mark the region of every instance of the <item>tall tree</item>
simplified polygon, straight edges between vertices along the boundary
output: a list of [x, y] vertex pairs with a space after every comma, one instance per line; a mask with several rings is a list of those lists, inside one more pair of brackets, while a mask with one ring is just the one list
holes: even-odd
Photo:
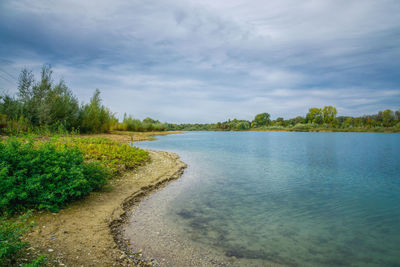
[[257, 114], [252, 122], [252, 126], [254, 127], [257, 127], [268, 126], [270, 122], [270, 114], [266, 113], [259, 113], [261, 114]]
[[323, 114], [321, 109], [319, 108], [313, 107], [315, 108], [310, 108], [308, 114], [306, 116], [307, 122], [315, 123], [318, 124], [322, 124], [323, 122]]
[[114, 120], [114, 115], [106, 107], [101, 104], [100, 91], [96, 89], [91, 99], [89, 104], [84, 105], [81, 111], [81, 132], [87, 132], [92, 133], [105, 132], [109, 131]]
[[330, 124], [332, 126], [334, 125], [336, 116], [337, 114], [337, 109], [335, 107], [331, 106], [325, 106], [322, 111], [323, 117], [324, 124], [325, 123]]
[[72, 93], [63, 80], [61, 80], [49, 93], [46, 99], [46, 103], [48, 106], [50, 115], [49, 120], [49, 124], [62, 125], [68, 130], [79, 127], [78, 122], [80, 109], [78, 100]]
[[395, 122], [395, 114], [392, 110], [388, 109], [386, 111], [385, 109], [382, 113], [383, 126], [387, 127], [394, 126]]
[[34, 80], [34, 76], [32, 71], [25, 68], [21, 71], [21, 72], [19, 76], [18, 87], [18, 96], [20, 100], [24, 103], [25, 103], [29, 102], [32, 98], [33, 97], [33, 93], [32, 89], [34, 85], [35, 81]]

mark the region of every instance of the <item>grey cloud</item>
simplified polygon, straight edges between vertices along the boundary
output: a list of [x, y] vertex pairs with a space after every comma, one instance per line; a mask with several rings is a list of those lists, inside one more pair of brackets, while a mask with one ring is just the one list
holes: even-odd
[[[106, 103], [121, 116], [125, 111], [139, 117], [150, 116], [174, 122], [195, 121], [216, 121], [235, 116], [248, 119], [258, 112], [268, 111], [275, 116], [291, 116], [305, 113], [310, 106], [336, 105], [342, 114], [357, 115], [376, 112], [384, 108], [399, 109], [400, 74], [400, 3], [394, 0], [372, 1], [296, 1], [292, 0], [274, 1], [183, 1], [177, 0], [159, 1], [26, 1], [3, 1], [0, 5], [0, 50], [1, 68], [15, 76], [23, 65], [39, 70], [41, 63], [51, 63], [58, 74], [63, 77], [78, 96], [86, 102], [95, 88], [101, 89]], [[0, 86], [12, 90], [12, 83], [0, 76]]]

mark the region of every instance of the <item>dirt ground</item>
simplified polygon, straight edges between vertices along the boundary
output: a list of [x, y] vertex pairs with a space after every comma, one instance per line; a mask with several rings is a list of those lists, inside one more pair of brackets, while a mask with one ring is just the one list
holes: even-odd
[[[118, 225], [124, 222], [125, 212], [144, 195], [149, 193], [168, 181], [179, 178], [186, 166], [176, 154], [156, 151], [150, 151], [151, 162], [134, 171], [128, 172], [120, 177], [112, 179], [106, 187], [100, 192], [94, 192], [84, 199], [73, 203], [58, 213], [41, 212], [34, 215], [33, 219], [37, 226], [24, 238], [32, 245], [28, 250], [29, 254], [34, 255], [41, 253], [49, 255], [49, 262], [51, 266], [132, 266], [136, 264], [119, 247], [116, 236]], [[115, 136], [103, 136], [121, 142], [131, 142], [130, 135], [112, 134]], [[134, 137], [137, 139], [146, 138], [146, 135]]]

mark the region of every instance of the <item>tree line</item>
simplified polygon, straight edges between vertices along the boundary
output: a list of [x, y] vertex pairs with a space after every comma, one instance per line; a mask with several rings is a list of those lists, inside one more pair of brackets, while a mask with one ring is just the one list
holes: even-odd
[[32, 71], [24, 68], [19, 75], [18, 84], [18, 92], [15, 97], [8, 94], [0, 95], [0, 131], [8, 133], [29, 132], [41, 132], [45, 131], [54, 132], [69, 132], [76, 131], [82, 133], [102, 133], [114, 130], [147, 131], [163, 131], [168, 129], [167, 124], [148, 118], [141, 121], [130, 116], [125, 115], [121, 123], [119, 122], [115, 115], [110, 109], [103, 105], [99, 89], [95, 90], [88, 104], [80, 104], [78, 99], [67, 86], [65, 81], [61, 80], [55, 83], [52, 76], [53, 72], [49, 65], [44, 65], [41, 70], [40, 77], [37, 81]]
[[388, 109], [373, 115], [366, 115], [358, 117], [344, 116], [337, 116], [337, 109], [332, 106], [326, 106], [322, 108], [314, 107], [309, 109], [308, 113], [304, 116], [298, 116], [293, 118], [287, 119], [279, 117], [272, 121], [269, 113], [264, 112], [256, 115], [252, 121], [235, 119], [222, 122], [206, 124], [175, 124], [169, 126], [174, 130], [252, 130], [286, 130], [301, 131], [324, 130], [328, 129], [334, 131], [391, 131], [400, 132], [400, 110], [394, 111]]
[[128, 131], [141, 131], [190, 130], [282, 130], [305, 131], [324, 129], [343, 131], [400, 131], [400, 110], [394, 111], [388, 109], [373, 115], [366, 115], [358, 117], [344, 116], [337, 116], [337, 109], [332, 106], [326, 106], [322, 108], [312, 107], [305, 116], [299, 116], [288, 119], [279, 117], [272, 121], [270, 114], [266, 112], [257, 114], [252, 121], [235, 119], [222, 122], [205, 124], [179, 124], [163, 123], [148, 117], [143, 120], [136, 119], [131, 115], [124, 114], [122, 121], [119, 121], [111, 110], [102, 104], [100, 92], [97, 88], [88, 104], [81, 103], [62, 79], [55, 83], [52, 77], [53, 72], [49, 65], [43, 65], [39, 80], [36, 80], [31, 70], [23, 69], [19, 75], [17, 96], [13, 96], [6, 94], [0, 95], [0, 131], [6, 133], [43, 131], [58, 132], [102, 133], [113, 130]]

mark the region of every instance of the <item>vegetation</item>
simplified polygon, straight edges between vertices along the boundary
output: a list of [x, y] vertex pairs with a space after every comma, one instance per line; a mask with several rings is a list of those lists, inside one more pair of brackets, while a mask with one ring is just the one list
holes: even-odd
[[[0, 245], [0, 265], [15, 265], [17, 256], [28, 245], [20, 240], [29, 227], [25, 216], [11, 219], [9, 216], [32, 209], [39, 210], [43, 209], [55, 212], [72, 201], [79, 199], [100, 188], [106, 183], [108, 177], [121, 174], [124, 170], [131, 169], [148, 161], [149, 157], [148, 152], [128, 145], [123, 145], [105, 138], [79, 138], [73, 135], [48, 139], [20, 138], [13, 137], [0, 141], [0, 217]], [[265, 112], [256, 115], [252, 121], [235, 119], [222, 122], [206, 124], [167, 124], [148, 117], [143, 120], [136, 119], [131, 115], [124, 115], [121, 123], [110, 110], [101, 103], [100, 91], [96, 89], [89, 103], [81, 105], [63, 80], [53, 82], [51, 66], [43, 65], [39, 80], [35, 80], [32, 70], [23, 69], [19, 77], [18, 92], [15, 96], [4, 94], [0, 96], [0, 133], [10, 135], [29, 135], [33, 133], [90, 133], [107, 133], [113, 130], [143, 132], [174, 130], [218, 130], [222, 131], [265, 130], [310, 131], [351, 131], [400, 132], [400, 111], [385, 110], [373, 115], [366, 115], [359, 117], [337, 116], [337, 109], [332, 106], [310, 108], [306, 115], [288, 119], [279, 117], [272, 121], [270, 114]], [[43, 266], [46, 259], [42, 256], [25, 266]]]
[[106, 107], [101, 104], [100, 92], [97, 88], [89, 104], [83, 106], [80, 113], [80, 125], [78, 126], [81, 132], [86, 133], [97, 133], [108, 132], [112, 128], [113, 124], [117, 121], [113, 114]]
[[266, 113], [260, 113], [262, 114], [257, 114], [252, 122], [252, 127], [259, 127], [268, 126], [270, 122], [270, 114]]
[[[16, 264], [17, 260], [21, 253], [28, 245], [28, 243], [22, 241], [21, 238], [28, 230], [28, 229], [34, 225], [26, 220], [30, 217], [30, 213], [26, 213], [12, 221], [5, 218], [0, 218], [0, 266], [13, 266]], [[29, 263], [20, 265], [27, 267], [35, 267], [44, 266], [47, 260], [45, 255], [41, 255]]]
[[312, 107], [306, 115], [288, 119], [279, 117], [272, 121], [270, 114], [265, 112], [256, 115], [252, 121], [235, 119], [222, 122], [206, 124], [170, 124], [161, 122], [148, 117], [142, 120], [137, 119], [125, 113], [121, 123], [110, 110], [101, 103], [100, 91], [96, 89], [89, 103], [80, 105], [78, 100], [72, 93], [63, 80], [54, 83], [50, 66], [46, 65], [42, 68], [40, 80], [36, 81], [32, 71], [25, 69], [20, 73], [18, 88], [18, 93], [15, 97], [8, 95], [0, 95], [0, 132], [8, 134], [16, 134], [33, 132], [42, 134], [55, 132], [106, 133], [112, 130], [142, 132], [177, 130], [221, 130], [225, 131], [234, 130], [276, 130], [299, 131], [372, 131], [381, 132], [385, 131], [400, 132], [400, 111], [385, 110], [373, 115], [366, 115], [359, 117], [337, 116], [337, 109], [332, 106], [326, 106], [322, 108]]
[[266, 113], [257, 114], [253, 121], [241, 120], [234, 119], [223, 122], [219, 122], [214, 124], [169, 124], [168, 130], [212, 130], [217, 131], [222, 130], [226, 131], [235, 130], [274, 130], [297, 131], [340, 131], [363, 132], [383, 132], [387, 131], [394, 132], [400, 132], [400, 110], [396, 111], [389, 110], [381, 111], [374, 115], [366, 115], [359, 117], [355, 117], [343, 116], [337, 117], [337, 109], [332, 106], [326, 106], [323, 108], [310, 108], [305, 117], [299, 116], [286, 120], [280, 116], [274, 120], [270, 120], [270, 115]]
[[149, 159], [149, 154], [147, 151], [125, 144], [120, 144], [114, 141], [112, 141], [106, 138], [88, 138], [66, 137], [61, 138], [56, 138], [51, 141], [59, 149], [63, 150], [66, 148], [78, 148], [83, 154], [85, 159], [90, 162], [97, 162], [108, 169], [109, 172], [113, 175], [117, 175], [126, 170], [132, 169], [148, 161]]
[[19, 134], [28, 132], [41, 133], [39, 134], [57, 132], [104, 133], [108, 132], [114, 129], [143, 132], [150, 131], [165, 131], [169, 126], [165, 123], [161, 123], [150, 118], [146, 118], [142, 121], [135, 119], [130, 115], [125, 115], [122, 122], [119, 122], [113, 113], [101, 103], [100, 91], [96, 89], [89, 103], [80, 105], [78, 100], [62, 79], [55, 84], [52, 77], [53, 73], [49, 65], [44, 65], [41, 72], [40, 80], [36, 81], [32, 71], [24, 69], [20, 73], [18, 85], [18, 92], [16, 96], [11, 96], [6, 94], [0, 95], [0, 132], [8, 134]]
[[[56, 212], [71, 202], [85, 196], [104, 185], [110, 175], [119, 175], [125, 170], [131, 169], [149, 160], [148, 152], [129, 145], [122, 145], [104, 138], [81, 138], [68, 136], [48, 138], [33, 138], [31, 133], [47, 134], [75, 132], [90, 133], [101, 133], [108, 132], [115, 128], [127, 130], [144, 131], [162, 131], [166, 129], [166, 125], [148, 118], [138, 123], [130, 115], [120, 124], [112, 112], [101, 103], [100, 91], [96, 90], [89, 103], [80, 105], [77, 99], [62, 80], [57, 83], [52, 82], [52, 69], [46, 65], [42, 69], [40, 80], [36, 82], [32, 72], [25, 69], [20, 73], [17, 96], [0, 95], [0, 133], [25, 136], [19, 138], [11, 137], [0, 142], [0, 266], [17, 265], [17, 259], [28, 244], [22, 241], [21, 237], [29, 228], [25, 217], [12, 217], [30, 209]], [[43, 255], [26, 264], [19, 264], [19, 266], [44, 266], [46, 259]]]
[[116, 130], [125, 131], [144, 132], [157, 131], [163, 131], [168, 130], [168, 124], [166, 123], [162, 123], [157, 120], [154, 120], [148, 117], [141, 121], [138, 119], [133, 118], [130, 114], [128, 117], [125, 113], [123, 119], [122, 123], [118, 123], [116, 127]]
[[[50, 140], [36, 140], [32, 138], [19, 138], [11, 137], [0, 142], [0, 215], [5, 216], [0, 218], [0, 266], [8, 266], [13, 264], [28, 244], [21, 241], [21, 237], [28, 229], [25, 217], [21, 217], [16, 220], [7, 218], [14, 214], [32, 209], [44, 209], [56, 212], [70, 202], [81, 198], [104, 185], [110, 174], [115, 175], [121, 174], [123, 170], [131, 169], [149, 160], [148, 152], [128, 145], [122, 145], [105, 138], [89, 138], [67, 137], [55, 137]], [[35, 259], [30, 263], [22, 266], [44, 266], [46, 258], [42, 256]]]
[[116, 120], [113, 114], [105, 107], [101, 104], [100, 91], [96, 90], [89, 104], [79, 105], [78, 99], [74, 96], [63, 80], [55, 84], [52, 78], [52, 71], [50, 66], [46, 65], [42, 68], [40, 80], [36, 82], [32, 72], [26, 69], [22, 70], [19, 79], [17, 96], [4, 95], [0, 96], [0, 130], [10, 134], [17, 134], [23, 132], [42, 132], [73, 131], [78, 130], [85, 133], [108, 132]]
[[67, 203], [80, 198], [101, 187], [106, 181], [108, 174], [106, 169], [101, 166], [98, 162], [84, 162], [83, 153], [76, 148], [66, 147], [59, 149], [51, 143], [35, 144], [32, 140], [25, 142], [12, 137], [0, 144], [0, 213], [5, 214], [11, 214], [29, 209], [47, 209], [51, 211], [57, 211]]
[[46, 141], [22, 140], [15, 138], [10, 138], [0, 143], [0, 214], [11, 214], [29, 209], [46, 209], [52, 211], [56, 211], [72, 201], [83, 197], [92, 191], [100, 188], [106, 181], [110, 174], [115, 175], [121, 174], [124, 170], [131, 169], [149, 160], [148, 152], [138, 148], [120, 144], [104, 138], [90, 138], [62, 137]]

